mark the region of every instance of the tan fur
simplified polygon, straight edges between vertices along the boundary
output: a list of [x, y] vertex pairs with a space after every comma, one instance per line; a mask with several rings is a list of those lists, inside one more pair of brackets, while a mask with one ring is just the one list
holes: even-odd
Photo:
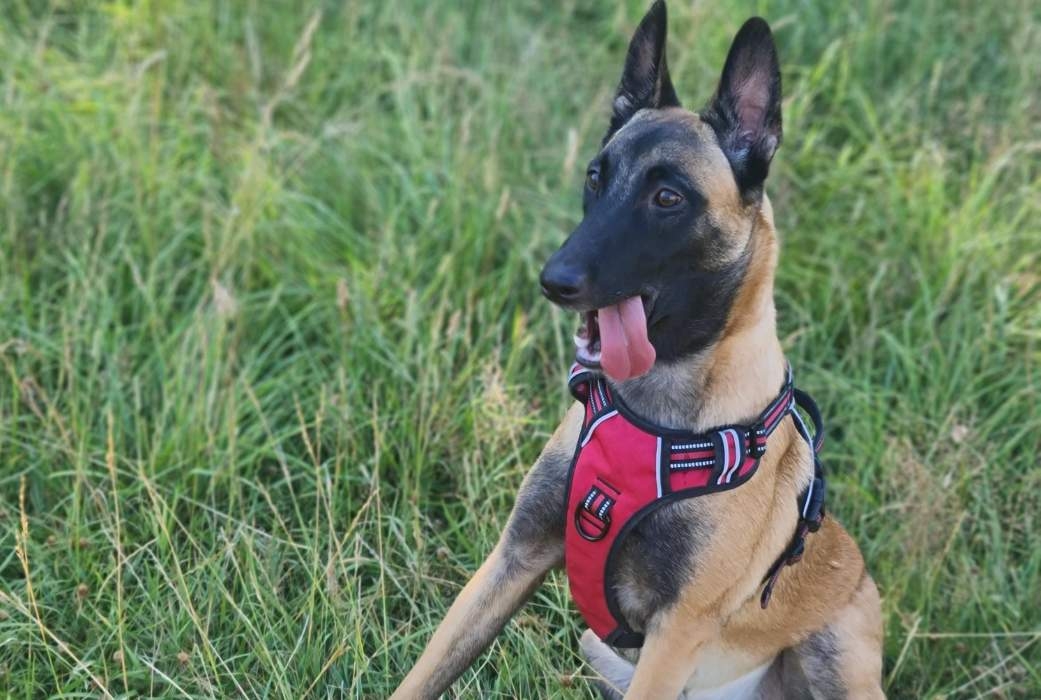
[[849, 690], [850, 697], [863, 698], [884, 698], [879, 682], [882, 672], [882, 659], [880, 651], [884, 641], [883, 624], [878, 590], [870, 576], [865, 575], [850, 601], [838, 614], [832, 623], [833, 628], [837, 630], [841, 641], [841, 659], [839, 664], [844, 682]]

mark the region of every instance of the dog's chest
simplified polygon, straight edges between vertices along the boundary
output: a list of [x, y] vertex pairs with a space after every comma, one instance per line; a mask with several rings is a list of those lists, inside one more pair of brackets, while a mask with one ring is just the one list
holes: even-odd
[[683, 700], [758, 700], [764, 696], [763, 689], [765, 679], [770, 670], [772, 659], [750, 668], [748, 659], [722, 649], [711, 647], [705, 650], [697, 668], [685, 686]]
[[[710, 642], [700, 651], [697, 666], [691, 669], [679, 700], [761, 700], [784, 697], [777, 689], [776, 656], [753, 655], [717, 642]], [[584, 650], [590, 663], [597, 672], [607, 678], [618, 688], [628, 689], [639, 658], [639, 650], [610, 650], [605, 646], [601, 647], [609, 653], [590, 654], [583, 641]]]
[[714, 528], [707, 508], [695, 497], [663, 505], [641, 521], [619, 545], [620, 549], [617, 562], [608, 573], [608, 584], [615, 591], [620, 609], [630, 625], [643, 630], [652, 614], [674, 602], [693, 575], [699, 553], [714, 535]]

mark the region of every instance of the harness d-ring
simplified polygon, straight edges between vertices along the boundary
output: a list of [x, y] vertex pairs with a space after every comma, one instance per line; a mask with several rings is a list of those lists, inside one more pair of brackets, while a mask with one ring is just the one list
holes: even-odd
[[599, 524], [593, 526], [599, 528], [597, 532], [593, 533], [588, 532], [582, 523], [589, 523], [587, 515], [582, 506], [577, 506], [574, 516], [574, 523], [577, 531], [582, 538], [593, 543], [603, 539], [606, 535], [610, 527], [611, 522], [609, 517], [603, 521], [595, 521]]
[[592, 542], [596, 542], [604, 538], [610, 529], [611, 523], [610, 511], [615, 501], [596, 486], [592, 486], [586, 497], [576, 505], [574, 513], [574, 523], [576, 530], [583, 539]]

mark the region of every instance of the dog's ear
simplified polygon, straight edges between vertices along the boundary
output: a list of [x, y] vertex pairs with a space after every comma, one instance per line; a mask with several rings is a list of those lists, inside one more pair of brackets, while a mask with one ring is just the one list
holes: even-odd
[[737, 33], [730, 49], [715, 96], [701, 118], [711, 125], [723, 150], [729, 161], [742, 193], [758, 189], [766, 178], [771, 160], [782, 138], [781, 99], [781, 79], [775, 44], [767, 21], [757, 17], [748, 20]]
[[664, 0], [656, 0], [642, 20], [631, 40], [622, 77], [613, 104], [613, 112], [609, 128], [602, 143], [607, 142], [639, 109], [681, 106], [669, 77], [666, 59], [667, 12]]

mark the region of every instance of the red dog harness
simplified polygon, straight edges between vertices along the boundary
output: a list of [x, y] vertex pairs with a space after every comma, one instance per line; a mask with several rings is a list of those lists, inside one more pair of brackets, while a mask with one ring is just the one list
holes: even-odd
[[[811, 444], [815, 459], [815, 478], [799, 498], [800, 524], [790, 545], [767, 573], [760, 605], [765, 608], [781, 568], [799, 561], [806, 535], [818, 529], [823, 516], [824, 484], [822, 468], [816, 457], [823, 435], [819, 411], [809, 396], [794, 388], [790, 368], [780, 393], [751, 426], [730, 425], [699, 434], [662, 428], [651, 424], [632, 413], [619, 398], [613, 395], [602, 376], [576, 364], [569, 375], [569, 387], [574, 396], [585, 404], [585, 417], [570, 471], [566, 508], [565, 562], [572, 597], [590, 628], [606, 643], [616, 647], [640, 647], [644, 635], [632, 629], [623, 618], [608, 579], [621, 542], [643, 518], [661, 506], [674, 501], [735, 488], [752, 478], [766, 449], [769, 437], [786, 416], [792, 416], [801, 435]], [[808, 412], [816, 426], [813, 438], [795, 407], [796, 403]]]

